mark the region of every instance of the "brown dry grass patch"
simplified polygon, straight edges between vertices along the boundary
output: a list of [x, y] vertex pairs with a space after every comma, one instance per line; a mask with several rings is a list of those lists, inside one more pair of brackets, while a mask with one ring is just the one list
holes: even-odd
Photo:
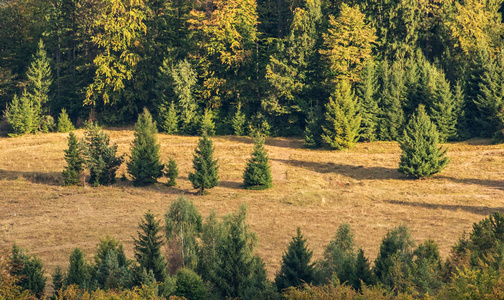
[[[307, 150], [302, 148], [302, 141], [297, 139], [269, 138], [266, 146], [270, 154], [274, 187], [265, 191], [245, 191], [241, 187], [243, 169], [252, 149], [252, 139], [234, 136], [214, 137], [215, 155], [219, 159], [221, 184], [206, 196], [195, 196], [187, 175], [192, 168], [192, 154], [199, 138], [159, 134], [163, 161], [173, 156], [179, 164], [180, 176], [177, 187], [170, 188], [160, 184], [145, 188], [135, 188], [128, 182], [119, 182], [111, 187], [63, 187], [60, 173], [64, 166], [63, 151], [66, 147], [67, 135], [55, 133], [12, 138], [0, 138], [0, 244], [9, 247], [14, 242], [42, 258], [48, 273], [58, 265], [67, 267], [69, 255], [73, 248], [80, 247], [91, 256], [100, 238], [108, 234], [122, 241], [129, 257], [133, 257], [133, 239], [138, 223], [147, 209], [162, 217], [173, 200], [181, 194], [186, 194], [195, 204], [204, 217], [214, 208], [220, 216], [235, 211], [244, 202], [248, 207], [248, 223], [259, 238], [258, 254], [265, 260], [270, 278], [274, 275], [280, 264], [282, 253], [299, 225], [307, 238], [316, 258], [320, 257], [325, 246], [335, 233], [338, 226], [345, 222], [350, 224], [355, 233], [357, 243], [372, 260], [376, 257], [381, 240], [387, 231], [400, 224], [407, 224], [418, 244], [427, 239], [434, 239], [439, 245], [442, 256], [446, 256], [462, 233], [470, 231], [472, 225], [494, 211], [504, 212], [504, 189], [503, 174], [504, 150], [501, 145], [491, 145], [485, 140], [472, 140], [467, 142], [448, 144], [451, 163], [445, 171], [427, 180], [408, 180], [396, 171], [400, 155], [398, 143], [390, 142], [363, 143], [348, 151]], [[134, 134], [127, 130], [110, 130], [111, 140], [118, 143], [120, 152], [127, 153]], [[125, 171], [124, 164], [117, 173], [119, 178]]]

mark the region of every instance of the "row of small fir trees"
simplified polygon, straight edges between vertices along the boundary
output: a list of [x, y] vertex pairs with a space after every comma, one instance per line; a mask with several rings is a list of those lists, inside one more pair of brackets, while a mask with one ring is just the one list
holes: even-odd
[[[83, 140], [78, 141], [75, 135], [71, 132], [68, 139], [68, 148], [65, 152], [65, 159], [67, 163], [63, 175], [65, 185], [77, 185], [82, 182], [81, 178], [85, 167], [89, 170], [90, 174], [89, 182], [96, 186], [114, 184], [117, 170], [124, 160], [124, 156], [117, 156], [117, 144], [110, 145], [109, 136], [95, 124], [89, 123]], [[132, 178], [135, 186], [146, 186], [154, 183], [164, 175], [168, 178], [167, 186], [175, 186], [178, 175], [178, 166], [174, 159], [170, 158], [167, 165], [162, 163], [160, 157], [160, 145], [157, 141], [157, 127], [148, 110], [144, 110], [139, 116], [135, 127], [134, 140], [131, 146], [130, 159], [127, 163], [127, 169]], [[202, 136], [194, 153], [193, 162], [194, 172], [189, 173], [189, 178], [194, 188], [198, 190], [198, 194], [204, 195], [207, 189], [213, 188], [219, 184], [218, 167], [218, 160], [213, 158], [214, 149], [212, 141], [208, 136], [212, 127], [202, 127]], [[258, 133], [254, 140], [254, 149], [245, 169], [243, 176], [244, 187], [248, 189], [266, 189], [272, 187], [272, 180], [268, 154], [264, 146], [265, 137]]]

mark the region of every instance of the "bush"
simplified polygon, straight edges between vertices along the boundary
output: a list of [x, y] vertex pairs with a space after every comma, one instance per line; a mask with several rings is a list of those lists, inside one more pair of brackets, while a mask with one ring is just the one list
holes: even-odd
[[208, 292], [204, 283], [200, 276], [193, 271], [189, 269], [184, 268], [179, 271], [176, 276], [176, 289], [174, 294], [179, 297], [183, 297], [188, 300], [208, 299]]

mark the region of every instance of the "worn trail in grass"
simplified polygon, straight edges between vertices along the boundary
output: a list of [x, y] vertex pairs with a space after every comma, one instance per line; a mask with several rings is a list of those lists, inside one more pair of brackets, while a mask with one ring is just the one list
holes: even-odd
[[[439, 245], [442, 256], [446, 257], [451, 247], [464, 231], [469, 232], [473, 223], [496, 211], [504, 212], [504, 148], [500, 145], [489, 145], [487, 140], [472, 140], [468, 142], [448, 144], [451, 163], [445, 171], [427, 180], [408, 180], [396, 171], [401, 153], [396, 142], [382, 142], [358, 144], [354, 149], [342, 152], [304, 149], [300, 139], [269, 138], [265, 146], [270, 154], [274, 187], [265, 191], [245, 191], [241, 187], [243, 169], [252, 149], [252, 140], [247, 137], [214, 137], [215, 155], [219, 159], [221, 184], [205, 196], [195, 196], [187, 175], [192, 167], [192, 154], [199, 138], [159, 135], [163, 160], [173, 157], [179, 163], [180, 176], [177, 187], [169, 188], [160, 183], [146, 188], [134, 188], [129, 181], [119, 182], [111, 187], [61, 187], [61, 172], [64, 166], [63, 151], [66, 147], [67, 134], [46, 134], [14, 138], [0, 138], [0, 244], [9, 248], [14, 242], [42, 258], [48, 273], [58, 265], [67, 267], [69, 255], [73, 248], [80, 247], [91, 257], [100, 238], [108, 234], [124, 242], [128, 257], [133, 258], [133, 241], [138, 223], [145, 212], [150, 209], [161, 219], [177, 195], [185, 194], [192, 200], [205, 218], [213, 208], [220, 216], [234, 211], [244, 202], [248, 208], [247, 222], [259, 238], [257, 253], [265, 260], [269, 275], [273, 276], [280, 264], [282, 253], [299, 225], [307, 238], [316, 258], [320, 257], [326, 244], [334, 235], [338, 226], [344, 222], [349, 223], [354, 231], [357, 245], [365, 250], [367, 256], [374, 260], [382, 238], [390, 228], [403, 224], [407, 225], [417, 243], [433, 238]], [[111, 140], [119, 144], [119, 151], [127, 153], [134, 133], [126, 130], [110, 130]], [[125, 171], [124, 164], [118, 172], [119, 178]]]

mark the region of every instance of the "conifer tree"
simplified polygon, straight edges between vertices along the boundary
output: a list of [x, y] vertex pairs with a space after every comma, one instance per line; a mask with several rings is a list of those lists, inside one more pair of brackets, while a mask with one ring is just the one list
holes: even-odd
[[315, 148], [320, 146], [322, 142], [321, 138], [321, 134], [322, 128], [320, 124], [320, 119], [318, 111], [316, 108], [311, 107], [308, 112], [307, 116], [305, 129], [304, 133], [304, 137], [305, 141], [304, 146], [308, 148]]
[[374, 283], [374, 279], [370, 264], [368, 260], [364, 255], [364, 251], [361, 249], [359, 249], [357, 255], [355, 266], [355, 276], [353, 286], [355, 289], [360, 291], [362, 287], [362, 283], [366, 285], [371, 285]]
[[108, 134], [102, 131], [98, 125], [91, 123], [84, 134], [83, 148], [83, 152], [85, 156], [86, 165], [90, 172], [90, 177], [89, 182], [95, 186], [113, 184], [115, 181], [116, 172], [123, 161], [123, 156], [117, 156], [117, 144], [110, 145], [110, 140]]
[[74, 133], [70, 132], [68, 139], [68, 149], [64, 150], [65, 154], [65, 159], [67, 163], [66, 167], [62, 174], [64, 181], [64, 185], [68, 186], [71, 185], [79, 185], [81, 182], [81, 176], [84, 169], [84, 165], [85, 161], [83, 156], [81, 147]]
[[91, 281], [90, 267], [86, 261], [84, 254], [80, 248], [75, 248], [70, 256], [70, 262], [65, 283], [66, 286], [74, 284], [78, 285], [80, 288], [85, 289], [90, 288], [90, 279]]
[[382, 65], [380, 101], [379, 136], [381, 140], [398, 140], [403, 129], [405, 120], [404, 111], [404, 106], [406, 102], [407, 91], [404, 78], [404, 71], [401, 66], [401, 62], [396, 62], [391, 66], [385, 61]]
[[355, 267], [356, 257], [353, 233], [349, 224], [344, 223], [338, 227], [336, 235], [327, 246], [324, 252], [324, 257], [318, 264], [320, 281], [327, 283], [331, 282], [333, 276], [337, 277], [341, 283], [345, 283], [349, 285], [353, 285], [355, 276]]
[[[173, 88], [178, 100], [177, 104], [180, 115], [181, 126], [184, 133], [192, 133], [192, 124], [196, 115], [196, 111], [197, 105], [193, 94], [197, 81], [197, 74], [192, 67], [188, 60], [178, 61], [176, 66], [171, 69], [171, 76], [174, 83]], [[167, 63], [163, 62], [163, 68], [168, 72], [169, 68]]]
[[56, 296], [60, 290], [64, 287], [65, 281], [65, 274], [62, 270], [61, 267], [57, 266], [55, 270], [51, 273], [52, 279], [53, 294], [51, 298], [52, 299], [56, 299]]
[[457, 134], [456, 130], [459, 110], [455, 101], [456, 100], [452, 94], [449, 82], [445, 78], [444, 73], [437, 71], [436, 74], [436, 83], [435, 92], [432, 98], [430, 108], [431, 106], [431, 111], [430, 116], [433, 123], [435, 124], [439, 134], [439, 142], [446, 142], [447, 140], [455, 138]]
[[191, 201], [182, 196], [170, 205], [169, 211], [165, 214], [165, 221], [166, 225], [165, 230], [167, 243], [173, 247], [178, 246], [181, 252], [175, 254], [181, 258], [183, 268], [195, 270], [197, 265], [197, 256], [198, 248], [197, 239], [202, 229], [202, 219], [198, 211]]
[[164, 257], [161, 252], [161, 246], [164, 244], [163, 239], [160, 233], [161, 227], [160, 229], [159, 221], [156, 221], [154, 216], [150, 211], [145, 214], [143, 219], [139, 225], [139, 230], [137, 231], [138, 239], [134, 239], [134, 248], [136, 261], [139, 265], [139, 269], [137, 273], [137, 277], [140, 277], [142, 273], [146, 273], [153, 272], [156, 282], [164, 282], [166, 278], [166, 267], [167, 265]]
[[254, 140], [254, 149], [249, 160], [247, 164], [243, 175], [244, 185], [246, 189], [259, 190], [267, 189], [272, 187], [272, 180], [270, 167], [269, 162], [269, 158], [266, 149], [264, 148], [265, 138], [259, 134], [257, 134]]
[[359, 131], [360, 140], [370, 142], [374, 141], [377, 137], [377, 130], [379, 111], [377, 97], [378, 87], [378, 83], [375, 64], [370, 59], [366, 64], [362, 72], [362, 78], [359, 83], [357, 91], [359, 103], [359, 108], [361, 117], [360, 132]]
[[216, 258], [213, 267], [210, 271], [210, 282], [214, 284], [217, 292], [221, 298], [252, 298], [259, 293], [261, 289], [264, 289], [264, 280], [266, 279], [264, 275], [264, 265], [260, 259], [252, 254], [257, 240], [256, 236], [250, 232], [245, 222], [246, 216], [246, 208], [242, 205], [238, 212], [225, 217], [221, 230], [222, 234], [217, 241], [215, 246]]
[[94, 256], [96, 273], [94, 275], [94, 279], [97, 285], [102, 289], [108, 290], [109, 289], [127, 288], [131, 286], [132, 279], [132, 275], [129, 267], [131, 262], [127, 260], [122, 246], [119, 241], [107, 235], [105, 238], [101, 239], [98, 245]]
[[65, 109], [63, 108], [58, 118], [57, 128], [57, 132], [63, 133], [65, 132], [69, 132], [73, 130], [75, 130], [75, 128], [70, 120], [68, 115]]
[[425, 178], [439, 172], [448, 164], [449, 160], [446, 156], [447, 149], [443, 150], [438, 145], [438, 135], [436, 127], [431, 121], [429, 117], [426, 113], [423, 105], [420, 105], [415, 113], [410, 120], [403, 134], [403, 137], [400, 142], [400, 146], [402, 151], [401, 160], [399, 164], [399, 171], [410, 177], [417, 178]]
[[219, 168], [217, 164], [219, 160], [213, 160], [213, 156], [214, 148], [212, 142], [205, 133], [202, 138], [200, 138], [198, 146], [195, 150], [193, 157], [193, 167], [195, 171], [194, 173], [189, 173], [189, 179], [195, 189], [199, 189], [198, 194], [201, 195], [205, 194], [205, 189], [209, 189], [214, 187], [218, 185], [219, 181], [218, 170]]
[[297, 229], [297, 234], [289, 244], [287, 251], [282, 256], [282, 262], [281, 267], [275, 278], [275, 283], [278, 290], [280, 292], [289, 287], [298, 287], [304, 283], [309, 284], [313, 281], [314, 273], [314, 266], [310, 262], [313, 252], [314, 251], [309, 250], [306, 244], [306, 240], [303, 236], [299, 227]]
[[233, 130], [235, 135], [239, 136], [243, 136], [245, 133], [245, 126], [246, 118], [244, 113], [242, 112], [241, 107], [241, 103], [238, 103], [238, 105], [234, 116], [232, 120], [232, 124]]
[[30, 97], [25, 90], [24, 90], [21, 96], [14, 95], [13, 100], [7, 108], [5, 112], [6, 119], [10, 129], [9, 135], [13, 136], [36, 132], [40, 123], [41, 114], [38, 106], [34, 104]]
[[11, 252], [10, 261], [10, 275], [18, 277], [19, 281], [16, 284], [24, 290], [29, 290], [35, 295], [40, 298], [44, 295], [44, 291], [46, 284], [46, 278], [44, 277], [44, 273], [42, 261], [37, 257], [28, 254], [24, 251], [14, 244]]
[[337, 85], [335, 92], [326, 105], [325, 123], [322, 127], [323, 132], [322, 139], [333, 149], [339, 150], [353, 147], [357, 141], [359, 136], [358, 134], [361, 121], [361, 117], [358, 112], [356, 98], [348, 81], [342, 80]]
[[408, 229], [404, 226], [400, 226], [388, 232], [382, 241], [379, 252], [374, 265], [374, 273], [378, 280], [384, 284], [389, 285], [393, 284], [390, 276], [389, 269], [394, 265], [394, 261], [397, 257], [397, 255], [402, 256], [411, 256], [414, 243], [410, 236]]
[[168, 180], [166, 184], [168, 186], [176, 186], [176, 180], [178, 176], [179, 173], [178, 168], [176, 161], [172, 158], [170, 158], [166, 168], [165, 176], [168, 177]]
[[135, 138], [131, 146], [131, 158], [127, 165], [128, 172], [133, 178], [134, 185], [139, 186], [144, 186], [155, 183], [163, 174], [164, 165], [160, 161], [160, 156], [159, 154], [160, 146], [157, 142], [157, 131], [155, 122], [152, 121], [152, 118], [148, 110], [144, 108], [143, 113], [139, 115], [137, 123], [135, 125]]
[[164, 132], [168, 134], [174, 134], [178, 132], [178, 117], [176, 108], [174, 103], [173, 100], [168, 108], [164, 107], [163, 105], [160, 109], [160, 116], [161, 122], [160, 126], [163, 131]]
[[30, 97], [33, 102], [34, 107], [41, 109], [41, 114], [47, 114], [48, 112], [49, 97], [50, 87], [52, 83], [52, 77], [50, 65], [50, 61], [47, 55], [44, 44], [41, 39], [39, 42], [37, 51], [27, 72], [28, 83], [27, 90]]
[[205, 109], [204, 113], [201, 120], [201, 124], [200, 133], [203, 137], [203, 135], [211, 136], [215, 135], [215, 124], [213, 120], [213, 115], [211, 109]]

